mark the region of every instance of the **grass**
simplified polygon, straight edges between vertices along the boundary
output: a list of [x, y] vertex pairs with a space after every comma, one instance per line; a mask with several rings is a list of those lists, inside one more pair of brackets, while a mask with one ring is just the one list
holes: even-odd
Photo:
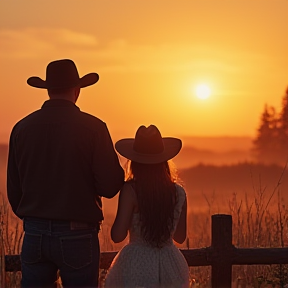
[[3, 195], [3, 193], [0, 193], [0, 246], [0, 258], [2, 263], [1, 267], [1, 271], [0, 280], [1, 287], [9, 288], [13, 288], [20, 287], [21, 273], [20, 271], [14, 272], [9, 272], [3, 273], [4, 265], [4, 255], [11, 255], [20, 254], [23, 237], [23, 232], [22, 223], [12, 212], [6, 198]]
[[[198, 248], [210, 246], [211, 242], [211, 215], [225, 212], [224, 213], [232, 215], [233, 223], [233, 244], [238, 247], [248, 248], [259, 247], [288, 247], [288, 215], [287, 198], [283, 197], [285, 191], [281, 191], [281, 175], [273, 190], [269, 191], [263, 186], [260, 176], [257, 180], [256, 186], [253, 184], [254, 196], [245, 194], [245, 197], [240, 198], [236, 192], [232, 192], [229, 198], [225, 199], [219, 206], [215, 192], [210, 195], [202, 194], [206, 202], [206, 211], [201, 213], [193, 213], [193, 205], [188, 216], [188, 231], [187, 240], [183, 245], [179, 245], [179, 248]], [[288, 283], [288, 265], [249, 265], [233, 266], [232, 276], [233, 282], [233, 287], [241, 288], [246, 287], [254, 287], [258, 288], [267, 287], [287, 287]], [[15, 217], [11, 211], [6, 199], [2, 196], [0, 200], [0, 261], [3, 261], [3, 254], [7, 255], [12, 254], [19, 254], [23, 237], [22, 222]], [[128, 240], [116, 245], [110, 240], [110, 227], [114, 218], [107, 215], [101, 230], [99, 234], [99, 238], [102, 251], [115, 251], [120, 249]], [[190, 267], [191, 287], [211, 287], [210, 279], [211, 267]], [[21, 276], [21, 272], [9, 273], [3, 273], [3, 270], [0, 277], [0, 286], [5, 287], [1, 282], [5, 281], [6, 288], [16, 288], [20, 287], [19, 283]], [[105, 278], [105, 271], [100, 271], [101, 278]], [[193, 199], [189, 199], [189, 203], [193, 203]]]

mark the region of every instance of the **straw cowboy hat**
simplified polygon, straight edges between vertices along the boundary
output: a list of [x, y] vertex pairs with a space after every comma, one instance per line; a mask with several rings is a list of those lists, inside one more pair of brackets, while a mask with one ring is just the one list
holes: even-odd
[[89, 86], [95, 84], [99, 79], [99, 75], [96, 73], [91, 73], [87, 74], [80, 78], [75, 64], [72, 60], [68, 59], [60, 59], [62, 60], [57, 60], [49, 63], [46, 69], [46, 80], [43, 80], [39, 77], [35, 76], [28, 78], [27, 82], [30, 86], [38, 88], [47, 89], [61, 89], [72, 88], [78, 86], [81, 88]]
[[179, 139], [170, 137], [166, 137], [162, 138], [160, 132], [156, 126], [152, 125], [146, 127], [142, 125], [138, 129], [136, 133], [135, 138], [128, 138], [122, 139], [116, 142], [115, 147], [120, 154], [126, 158], [135, 162], [146, 164], [154, 164], [164, 162], [174, 157], [178, 154], [181, 149], [182, 145], [182, 141]]

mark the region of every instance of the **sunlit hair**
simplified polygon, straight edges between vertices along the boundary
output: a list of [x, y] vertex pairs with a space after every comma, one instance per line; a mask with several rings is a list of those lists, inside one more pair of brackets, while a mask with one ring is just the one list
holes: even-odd
[[127, 181], [131, 182], [136, 192], [140, 217], [140, 221], [142, 237], [153, 246], [160, 247], [170, 238], [173, 227], [174, 211], [177, 197], [175, 183], [177, 180], [177, 176], [176, 169], [170, 163], [166, 162], [155, 164], [144, 164], [128, 161], [127, 164]]

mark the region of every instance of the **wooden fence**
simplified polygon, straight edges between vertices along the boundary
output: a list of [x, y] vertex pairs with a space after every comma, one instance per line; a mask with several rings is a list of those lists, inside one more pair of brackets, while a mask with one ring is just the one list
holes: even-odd
[[[209, 247], [197, 249], [180, 249], [186, 259], [189, 266], [212, 266], [212, 271], [211, 280], [212, 288], [230, 288], [232, 283], [232, 265], [275, 264], [288, 264], [288, 247], [282, 248], [236, 248], [232, 243], [232, 216], [230, 215], [217, 214], [212, 216], [212, 237], [211, 246]], [[1, 269], [7, 272], [8, 271], [21, 271], [20, 255], [6, 255], [2, 265], [6, 265]], [[102, 252], [100, 260], [100, 269], [108, 269], [117, 252]]]

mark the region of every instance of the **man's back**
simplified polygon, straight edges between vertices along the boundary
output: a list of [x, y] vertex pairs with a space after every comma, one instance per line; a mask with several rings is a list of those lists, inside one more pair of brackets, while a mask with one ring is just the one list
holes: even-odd
[[[20, 177], [15, 177], [15, 173], [11, 172], [8, 178], [8, 192], [12, 190], [8, 195], [14, 211], [21, 217], [30, 216], [43, 218], [67, 220], [78, 220], [92, 222], [102, 221], [101, 201], [99, 196], [112, 197], [117, 193], [117, 188], [123, 183], [123, 177], [117, 156], [113, 149], [112, 142], [105, 123], [94, 116], [81, 112], [78, 107], [69, 101], [57, 99], [46, 101], [41, 109], [27, 116], [16, 124], [11, 135], [10, 148], [14, 155], [9, 155], [8, 171], [18, 170]], [[21, 192], [21, 196], [15, 197], [15, 191]]]

